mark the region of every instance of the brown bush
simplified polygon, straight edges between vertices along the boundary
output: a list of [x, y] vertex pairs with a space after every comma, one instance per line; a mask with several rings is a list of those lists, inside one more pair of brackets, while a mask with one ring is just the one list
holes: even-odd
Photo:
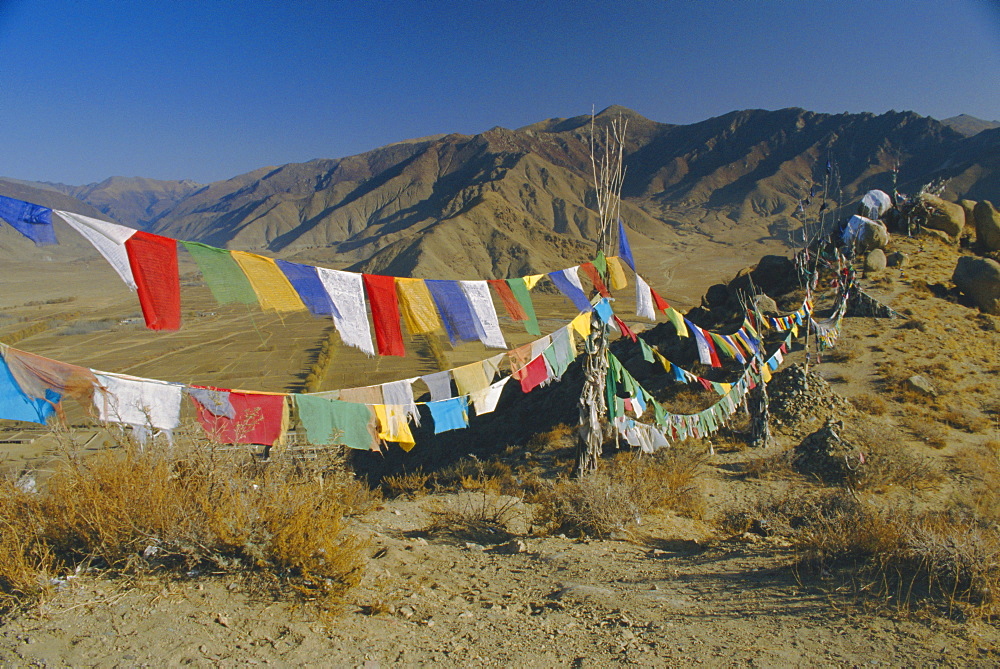
[[652, 456], [624, 452], [611, 460], [602, 461], [597, 471], [579, 479], [561, 479], [541, 490], [529, 500], [539, 505], [534, 524], [547, 532], [606, 537], [618, 532], [627, 532], [639, 523], [643, 514], [665, 508], [692, 515], [699, 515], [702, 510], [702, 500], [696, 478], [706, 461], [706, 449], [699, 444], [683, 442], [671, 448], [662, 449]]
[[[376, 500], [366, 488], [345, 473], [338, 458], [304, 460], [286, 451], [264, 462], [239, 449], [223, 449], [207, 444], [176, 445], [154, 444], [141, 449], [128, 442], [122, 447], [83, 457], [72, 453], [59, 462], [41, 492], [26, 497], [12, 486], [0, 488], [0, 521], [4, 529], [0, 574], [13, 574], [3, 588], [14, 596], [34, 594], [16, 575], [27, 564], [41, 574], [49, 570], [65, 573], [85, 563], [119, 573], [155, 570], [221, 570], [263, 577], [281, 592], [294, 592], [328, 610], [361, 578], [364, 542], [347, 531], [346, 516], [363, 511]], [[7, 530], [17, 531], [20, 549], [9, 540]]]

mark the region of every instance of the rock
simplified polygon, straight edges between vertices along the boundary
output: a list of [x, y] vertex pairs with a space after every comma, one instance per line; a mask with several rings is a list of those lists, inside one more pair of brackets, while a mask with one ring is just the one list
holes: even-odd
[[862, 216], [872, 219], [880, 219], [892, 206], [892, 201], [889, 195], [883, 191], [876, 189], [867, 192], [859, 204], [857, 213]]
[[484, 551], [485, 547], [481, 544], [470, 542], [465, 542], [465, 549], [469, 551], [478, 552]]
[[869, 272], [878, 272], [884, 270], [887, 265], [887, 259], [883, 249], [877, 248], [868, 253], [865, 259], [865, 270]]
[[951, 240], [958, 240], [965, 226], [965, 211], [961, 205], [944, 200], [937, 196], [925, 193], [920, 196], [920, 202], [918, 206], [924, 210], [926, 217], [924, 227], [944, 232]]
[[704, 296], [704, 307], [713, 308], [725, 306], [729, 302], [730, 296], [729, 288], [724, 284], [714, 284], [708, 288]]
[[857, 249], [859, 253], [867, 253], [875, 249], [883, 249], [889, 244], [890, 236], [885, 226], [878, 222], [867, 220], [860, 227], [857, 238]]
[[995, 315], [1000, 315], [1000, 264], [994, 260], [972, 256], [961, 256], [958, 261], [952, 279], [961, 292], [970, 297], [983, 312]]
[[858, 450], [839, 436], [844, 426], [843, 421], [829, 418], [821, 428], [808, 436], [794, 449], [792, 464], [796, 471], [808, 476], [814, 476], [828, 483], [843, 483], [857, 477], [862, 463], [858, 455]]
[[974, 209], [977, 203], [974, 201], [966, 199], [961, 199], [957, 202], [963, 209], [965, 214], [966, 230], [970, 229], [975, 230], [975, 218]]
[[988, 200], [977, 203], [974, 209], [977, 242], [990, 251], [1000, 250], [1000, 214]]
[[408, 606], [403, 606], [398, 610], [398, 614], [403, 617], [408, 619], [412, 617], [415, 613], [414, 609]]
[[929, 396], [937, 396], [938, 392], [934, 385], [925, 377], [919, 374], [909, 377], [905, 382], [905, 386], [911, 390]]
[[887, 266], [892, 267], [897, 267], [902, 268], [906, 267], [908, 260], [908, 255], [898, 251], [887, 256]]
[[753, 298], [752, 303], [761, 314], [778, 314], [779, 312], [778, 307], [775, 300], [764, 294], [758, 294]]
[[780, 293], [792, 283], [797, 283], [797, 277], [793, 261], [784, 256], [774, 255], [764, 255], [750, 275], [758, 288], [766, 293], [773, 294]]
[[493, 552], [512, 555], [522, 553], [526, 553], [528, 549], [526, 543], [523, 541], [518, 539], [514, 539], [506, 543], [494, 547]]

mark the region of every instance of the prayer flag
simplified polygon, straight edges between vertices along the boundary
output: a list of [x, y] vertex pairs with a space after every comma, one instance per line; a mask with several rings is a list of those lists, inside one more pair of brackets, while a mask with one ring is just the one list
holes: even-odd
[[254, 444], [272, 446], [282, 442], [289, 423], [289, 412], [285, 394], [252, 393], [230, 390], [229, 401], [235, 413], [234, 419], [224, 415], [216, 416], [192, 397], [196, 404], [196, 417], [210, 439], [216, 443], [233, 444]]
[[258, 298], [259, 304], [262, 309], [280, 312], [289, 312], [307, 309], [292, 285], [276, 264], [274, 259], [256, 254], [242, 251], [230, 251], [233, 258], [244, 272]]
[[374, 450], [375, 443], [374, 432], [374, 422], [375, 414], [369, 405], [327, 399], [303, 394], [292, 395], [298, 411], [299, 419], [305, 429], [308, 441], [314, 445], [340, 444], [352, 449], [365, 450]]
[[624, 223], [620, 217], [618, 223], [619, 251], [620, 258], [635, 272], [635, 265], [630, 246], [626, 235]]
[[467, 299], [473, 315], [478, 338], [488, 347], [506, 349], [507, 346], [500, 329], [497, 314], [490, 294], [488, 284], [484, 279], [476, 281], [459, 281], [459, 284]]
[[334, 307], [333, 320], [344, 344], [358, 348], [368, 355], [375, 355], [366, 309], [363, 283], [361, 274], [323, 268], [317, 268], [318, 275]]
[[281, 270], [298, 294], [303, 303], [313, 315], [332, 315], [334, 311], [334, 306], [318, 274], [317, 267], [280, 260], [275, 260], [277, 267]]
[[12, 227], [39, 246], [57, 244], [51, 219], [52, 210], [46, 207], [4, 196], [0, 196], [0, 217], [8, 222]]
[[614, 256], [610, 256], [606, 258], [610, 290], [618, 290], [626, 288], [628, 284], [626, 276], [618, 258]]
[[426, 280], [425, 283], [431, 294], [452, 345], [459, 341], [473, 341], [479, 339], [479, 335], [471, 306], [458, 281], [444, 280]]
[[447, 431], [467, 428], [469, 423], [468, 408], [468, 399], [464, 397], [457, 397], [445, 400], [427, 403], [427, 407], [431, 414], [434, 425], [434, 433], [438, 434]]
[[125, 246], [125, 241], [134, 234], [136, 230], [105, 221], [69, 212], [53, 210], [72, 227], [89, 241], [101, 254], [129, 287], [135, 291], [136, 287]]
[[577, 310], [581, 312], [589, 312], [592, 308], [590, 301], [587, 297], [582, 288], [576, 266], [560, 271], [553, 272], [548, 275], [557, 288], [572, 301]]
[[636, 295], [637, 315], [652, 321], [656, 321], [656, 315], [653, 304], [652, 295], [650, 287], [640, 275], [635, 274], [636, 288]]
[[0, 419], [26, 421], [44, 425], [49, 417], [55, 410], [56, 405], [60, 400], [60, 395], [52, 390], [46, 390], [44, 398], [29, 397], [17, 383], [4, 359], [0, 357]]
[[155, 330], [179, 330], [181, 323], [180, 288], [177, 254], [177, 244], [173, 239], [137, 230], [124, 244], [126, 249], [146, 327]]
[[591, 281], [594, 288], [601, 296], [607, 298], [611, 296], [606, 285], [602, 279], [596, 267], [593, 263], [588, 262], [580, 265], [581, 268]]
[[488, 284], [492, 286], [501, 299], [507, 312], [511, 319], [520, 322], [526, 321], [528, 317], [525, 310], [518, 301], [513, 292], [509, 284], [504, 280], [488, 280]]
[[245, 274], [227, 250], [217, 248], [196, 242], [182, 241], [181, 243], [196, 262], [214, 298], [221, 304], [237, 303], [242, 304], [257, 304], [257, 297]]
[[442, 325], [429, 290], [423, 279], [397, 277], [395, 280], [399, 306], [403, 321], [408, 331], [413, 335], [429, 334], [442, 329]]
[[405, 356], [394, 277], [378, 275], [362, 274], [363, 280], [371, 309], [379, 355]]
[[506, 281], [518, 303], [519, 303], [527, 317], [525, 324], [525, 330], [530, 334], [538, 337], [541, 333], [528, 287], [524, 278], [513, 278]]

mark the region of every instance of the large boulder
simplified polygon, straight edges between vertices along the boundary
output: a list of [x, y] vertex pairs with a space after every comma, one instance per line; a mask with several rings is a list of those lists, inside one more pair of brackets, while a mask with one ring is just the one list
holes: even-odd
[[866, 254], [864, 266], [866, 271], [871, 272], [878, 272], [884, 270], [887, 265], [887, 260], [886, 255], [882, 249], [875, 249]]
[[977, 203], [974, 209], [977, 242], [990, 251], [1000, 250], [1000, 214], [989, 201], [984, 200]]
[[944, 232], [951, 240], [958, 240], [965, 226], [965, 211], [961, 205], [944, 200], [937, 196], [925, 193], [920, 196], [920, 202], [918, 206], [922, 208], [925, 213], [924, 227]]
[[867, 192], [863, 197], [859, 205], [857, 213], [861, 216], [876, 220], [880, 218], [891, 209], [893, 205], [890, 196], [882, 190], [873, 189]]
[[890, 236], [886, 227], [880, 223], [869, 219], [865, 219], [860, 228], [856, 237], [856, 249], [858, 253], [867, 253], [875, 249], [883, 249], [889, 244]]
[[1000, 315], [1000, 263], [990, 259], [971, 256], [961, 256], [958, 261], [952, 280], [963, 293], [972, 299], [983, 312], [995, 315]]
[[764, 255], [750, 274], [755, 285], [766, 293], [771, 294], [780, 294], [793, 285], [797, 285], [797, 275], [793, 261], [785, 256], [773, 255]]
[[975, 218], [974, 209], [977, 203], [974, 201], [966, 199], [961, 199], [957, 202], [963, 209], [965, 214], [966, 232], [970, 229], [974, 231], [975, 229]]

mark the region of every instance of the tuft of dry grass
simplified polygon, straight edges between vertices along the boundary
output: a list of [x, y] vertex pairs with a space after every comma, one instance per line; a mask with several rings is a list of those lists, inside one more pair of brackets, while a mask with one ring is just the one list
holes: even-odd
[[448, 535], [461, 539], [486, 544], [496, 544], [512, 538], [510, 525], [522, 512], [522, 498], [517, 494], [506, 494], [506, 481], [487, 473], [485, 463], [475, 462], [480, 465], [475, 475], [462, 475], [461, 485], [465, 492], [460, 492], [447, 504], [438, 504], [431, 510], [432, 521], [425, 531], [431, 534]]
[[650, 456], [623, 452], [611, 460], [602, 461], [597, 471], [579, 479], [561, 479], [537, 492], [530, 500], [538, 505], [534, 523], [542, 532], [607, 537], [619, 533], [625, 533], [642, 522], [643, 514], [667, 508], [690, 515], [701, 515], [703, 503], [696, 477], [706, 462], [705, 450], [698, 444], [681, 443]]
[[11, 485], [0, 486], [0, 571], [4, 596], [24, 600], [40, 593], [30, 585], [30, 571], [39, 579], [50, 573], [69, 573], [85, 564], [114, 573], [224, 571], [260, 578], [276, 591], [295, 594], [325, 610], [333, 610], [362, 576], [365, 542], [347, 530], [347, 517], [370, 508], [376, 499], [368, 489], [344, 471], [340, 458], [305, 460], [285, 451], [264, 462], [239, 449], [224, 449], [211, 444], [170, 445], [155, 443], [142, 449], [126, 441], [121, 447], [85, 456], [72, 452], [60, 461], [40, 492], [26, 495]]
[[853, 406], [861, 412], [876, 416], [884, 416], [888, 411], [888, 406], [884, 399], [878, 395], [871, 393], [866, 393], [850, 398], [850, 401]]

